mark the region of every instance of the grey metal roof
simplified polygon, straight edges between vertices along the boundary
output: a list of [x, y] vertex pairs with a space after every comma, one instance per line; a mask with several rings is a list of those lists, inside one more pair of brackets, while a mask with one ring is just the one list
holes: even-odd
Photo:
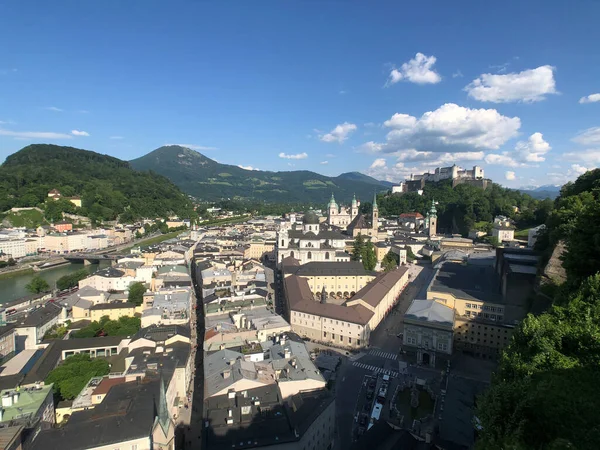
[[317, 276], [321, 275], [332, 276], [360, 276], [369, 275], [376, 276], [376, 272], [366, 271], [362, 263], [358, 261], [340, 262], [330, 261], [332, 262], [310, 262], [287, 271], [291, 273], [294, 273], [298, 276]]
[[447, 306], [439, 303], [433, 300], [424, 300], [414, 299], [405, 314], [405, 319], [411, 319], [434, 324], [447, 325], [452, 328], [454, 321], [454, 310]]

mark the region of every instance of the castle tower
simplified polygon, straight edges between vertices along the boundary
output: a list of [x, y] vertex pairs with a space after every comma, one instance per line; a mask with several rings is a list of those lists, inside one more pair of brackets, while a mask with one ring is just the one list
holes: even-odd
[[358, 203], [355, 195], [354, 193], [351, 208], [351, 214], [350, 221], [354, 220], [354, 219], [358, 214]]
[[378, 207], [376, 199], [376, 194], [375, 192], [372, 208], [372, 230], [374, 235], [376, 235], [378, 231]]
[[437, 229], [437, 211], [435, 205], [435, 200], [432, 200], [431, 208], [430, 209], [427, 215], [427, 219], [429, 231], [429, 237], [432, 237], [436, 235]]

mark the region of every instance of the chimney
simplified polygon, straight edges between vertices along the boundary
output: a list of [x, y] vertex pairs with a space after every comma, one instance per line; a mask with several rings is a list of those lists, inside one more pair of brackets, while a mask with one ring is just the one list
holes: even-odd
[[228, 409], [228, 417], [232, 417], [232, 409]]
[[16, 391], [12, 394], [13, 400], [13, 405], [17, 403], [19, 399], [20, 395], [21, 394], [17, 391]]
[[231, 371], [230, 370], [227, 370], [223, 371], [223, 378], [225, 379], [229, 379], [231, 375]]
[[285, 348], [284, 351], [284, 357], [285, 359], [289, 359], [291, 357], [291, 353], [289, 348]]

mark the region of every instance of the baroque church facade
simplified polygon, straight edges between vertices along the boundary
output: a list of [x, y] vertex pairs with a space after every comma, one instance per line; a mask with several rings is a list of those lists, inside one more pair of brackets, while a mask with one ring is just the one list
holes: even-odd
[[315, 261], [350, 261], [350, 255], [344, 251], [348, 237], [336, 231], [322, 230], [318, 216], [313, 212], [308, 212], [303, 219], [301, 228], [296, 227], [289, 229], [286, 227], [279, 230], [277, 241], [277, 262], [280, 263], [287, 257], [291, 257], [299, 261], [300, 265]]
[[358, 215], [359, 213], [360, 202], [357, 200], [355, 195], [354, 195], [350, 209], [348, 209], [342, 205], [338, 205], [332, 192], [331, 200], [328, 205], [328, 225], [338, 227], [342, 229], [346, 229]]

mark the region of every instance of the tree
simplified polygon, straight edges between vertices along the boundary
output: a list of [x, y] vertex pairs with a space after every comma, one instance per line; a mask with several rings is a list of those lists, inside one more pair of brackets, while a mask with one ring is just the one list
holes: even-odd
[[135, 304], [136, 306], [140, 306], [143, 302], [143, 296], [146, 291], [146, 288], [144, 284], [140, 282], [136, 282], [131, 284], [130, 284], [129, 288], [128, 301]]
[[8, 258], [7, 263], [8, 266], [15, 266], [17, 264], [15, 260], [11, 257], [12, 258]]
[[407, 260], [411, 262], [415, 260], [416, 259], [416, 255], [413, 252], [411, 247], [407, 245], [405, 248], [405, 249], [407, 253]]
[[362, 259], [365, 270], [371, 271], [374, 270], [377, 264], [377, 259], [374, 245], [370, 240], [365, 246]]
[[25, 286], [28, 291], [34, 294], [45, 292], [47, 292], [51, 289], [49, 285], [41, 276], [37, 275]]
[[89, 271], [84, 268], [77, 271], [59, 278], [56, 282], [57, 289], [62, 290], [69, 289], [78, 285], [79, 281], [83, 280], [89, 276]]
[[365, 247], [365, 240], [362, 234], [358, 234], [358, 235], [355, 239], [353, 245], [352, 258], [350, 258], [354, 261], [360, 261], [363, 255]]
[[384, 257], [381, 264], [385, 272], [388, 272], [397, 268], [399, 264], [399, 255], [398, 255], [390, 250]]
[[49, 373], [45, 381], [46, 384], [54, 383], [54, 391], [64, 399], [69, 400], [75, 398], [92, 377], [108, 375], [110, 369], [108, 361], [102, 358], [97, 358], [91, 359], [89, 355], [81, 353], [69, 357], [61, 364]]

